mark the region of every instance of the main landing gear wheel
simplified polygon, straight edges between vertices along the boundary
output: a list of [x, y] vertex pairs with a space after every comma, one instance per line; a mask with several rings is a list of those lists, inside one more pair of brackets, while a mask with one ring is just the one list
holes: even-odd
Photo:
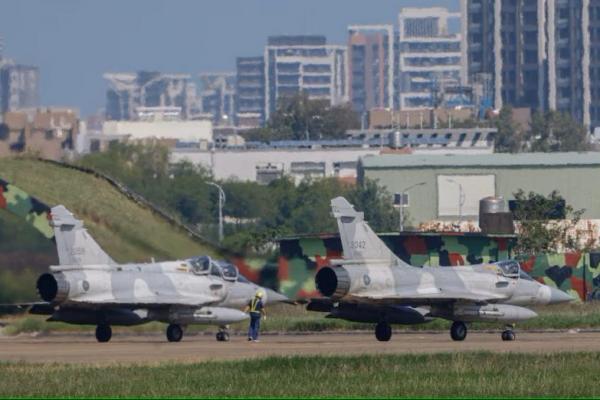
[[380, 341], [389, 341], [392, 335], [392, 329], [390, 324], [382, 321], [377, 324], [375, 330], [375, 335], [377, 340]]
[[516, 336], [513, 330], [509, 329], [503, 331], [501, 335], [502, 340], [505, 341], [514, 341], [516, 338]]
[[169, 342], [180, 342], [183, 336], [183, 331], [180, 325], [175, 324], [171, 324], [167, 327], [166, 334], [167, 338]]
[[452, 325], [450, 331], [451, 338], [455, 341], [462, 341], [466, 338], [467, 334], [467, 327], [465, 323], [461, 321], [455, 321]]
[[111, 339], [112, 334], [112, 330], [110, 326], [111, 325], [107, 325], [103, 324], [104, 325], [97, 325], [95, 333], [97, 341], [102, 343], [107, 342]]

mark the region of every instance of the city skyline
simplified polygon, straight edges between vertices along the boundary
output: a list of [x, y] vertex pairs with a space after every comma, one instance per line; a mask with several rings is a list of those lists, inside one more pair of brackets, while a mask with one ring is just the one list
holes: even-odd
[[[83, 116], [92, 114], [104, 106], [107, 86], [101, 75], [106, 72], [149, 70], [197, 75], [201, 72], [235, 71], [236, 57], [262, 54], [268, 36], [282, 34], [323, 34], [331, 44], [345, 44], [347, 40], [347, 26], [353, 24], [395, 24], [401, 7], [445, 6], [454, 11], [458, 10], [458, 1], [417, 1], [413, 0], [376, 2], [334, 0], [324, 3], [313, 0], [298, 2], [284, 2], [272, 0], [177, 2], [146, 1], [83, 3], [72, 0], [52, 1], [28, 0], [3, 2], [0, 6], [0, 35], [4, 40], [4, 56], [23, 64], [34, 65], [40, 67], [40, 105], [59, 105], [79, 108]], [[221, 43], [215, 43], [217, 38], [221, 38]]]

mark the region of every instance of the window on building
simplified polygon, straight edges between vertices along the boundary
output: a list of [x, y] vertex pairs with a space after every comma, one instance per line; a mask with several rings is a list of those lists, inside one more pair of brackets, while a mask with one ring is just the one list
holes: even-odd
[[3, 123], [0, 123], [0, 141], [3, 141], [8, 139], [10, 134], [10, 131], [9, 126]]

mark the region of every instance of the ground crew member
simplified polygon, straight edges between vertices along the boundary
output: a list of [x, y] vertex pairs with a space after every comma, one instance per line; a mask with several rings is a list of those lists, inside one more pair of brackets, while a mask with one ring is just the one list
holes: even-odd
[[259, 290], [256, 293], [253, 299], [252, 298], [246, 307], [245, 312], [250, 312], [250, 322], [248, 334], [248, 341], [253, 341], [257, 342], [259, 333], [261, 314], [266, 321], [266, 312], [262, 300], [263, 292]]

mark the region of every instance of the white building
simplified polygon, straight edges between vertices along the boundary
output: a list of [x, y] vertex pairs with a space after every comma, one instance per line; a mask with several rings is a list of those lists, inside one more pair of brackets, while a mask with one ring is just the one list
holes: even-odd
[[392, 25], [349, 25], [348, 30], [349, 97], [354, 109], [362, 115], [374, 108], [387, 108], [394, 109], [394, 87], [395, 81], [394, 30]]
[[359, 158], [370, 154], [374, 155], [380, 153], [379, 148], [357, 148], [325, 149], [302, 149], [298, 148], [280, 149], [273, 148], [257, 149], [215, 149], [211, 151], [200, 151], [196, 149], [173, 149], [171, 153], [171, 162], [175, 163], [184, 160], [200, 165], [210, 170], [215, 178], [220, 180], [233, 179], [243, 181], [256, 181], [260, 183], [266, 183], [285, 175], [291, 176], [298, 183], [305, 178], [313, 178], [336, 177], [346, 179], [356, 179], [356, 166]]
[[180, 107], [181, 114], [184, 119], [191, 119], [196, 117], [199, 112], [199, 107], [195, 84], [189, 74], [170, 74], [153, 71], [140, 71], [136, 72], [108, 73], [103, 75], [109, 86], [106, 99], [106, 118], [112, 120], [136, 120], [137, 109], [141, 107]]
[[347, 47], [338, 45], [327, 45], [325, 36], [274, 36], [268, 38], [268, 44], [265, 48], [265, 69], [266, 85], [265, 102], [266, 120], [276, 108], [278, 100], [282, 97], [294, 95], [301, 92], [307, 93], [310, 99], [321, 99], [326, 100], [332, 105], [341, 104], [348, 101], [348, 90]]
[[435, 106], [435, 100], [436, 92], [443, 92], [445, 88], [459, 86], [466, 82], [466, 65], [464, 61], [461, 34], [448, 34], [448, 18], [460, 18], [460, 13], [450, 13], [444, 8], [402, 8], [399, 17], [398, 55], [399, 59], [399, 109], [415, 109]]
[[212, 122], [207, 120], [180, 121], [174, 120], [159, 120], [155, 121], [105, 121], [103, 127], [103, 134], [114, 136], [125, 136], [130, 140], [155, 139], [166, 139], [175, 140], [179, 142], [210, 143], [213, 141], [213, 135]]
[[346, 180], [355, 180], [357, 176], [357, 167], [359, 159], [369, 155], [392, 154], [454, 154], [458, 155], [473, 154], [493, 154], [493, 140], [496, 130], [487, 128], [476, 129], [417, 129], [396, 131], [388, 130], [356, 130], [347, 132], [348, 140], [318, 141], [283, 141], [266, 144], [254, 142], [244, 142], [233, 135], [229, 137], [230, 142], [220, 137], [216, 138], [215, 145], [209, 150], [176, 147], [171, 150], [171, 162], [175, 163], [186, 160], [210, 170], [216, 179], [223, 180], [231, 179], [266, 183], [285, 175], [290, 176], [298, 183], [306, 178], [335, 177]]
[[24, 108], [30, 108], [39, 106], [39, 67], [16, 64], [11, 60], [4, 60], [0, 59], [0, 112], [15, 111]]
[[208, 73], [204, 72], [199, 74], [201, 86], [199, 97], [202, 113], [210, 118], [216, 126], [227, 125], [232, 125], [235, 117], [236, 77], [235, 72], [224, 72]]

